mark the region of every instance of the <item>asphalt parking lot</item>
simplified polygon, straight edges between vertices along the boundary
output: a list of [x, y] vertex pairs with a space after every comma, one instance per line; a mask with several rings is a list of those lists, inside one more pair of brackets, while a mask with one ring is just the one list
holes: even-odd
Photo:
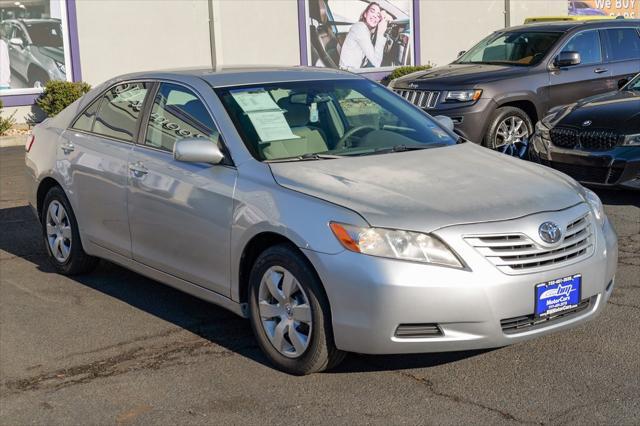
[[93, 274], [71, 279], [55, 274], [47, 263], [38, 225], [25, 200], [23, 148], [0, 148], [0, 425], [45, 424], [221, 424], [234, 423], [259, 424], [344, 423], [403, 424], [640, 424], [640, 194], [614, 191], [598, 191], [620, 237], [620, 260], [616, 288], [604, 313], [597, 320], [565, 332], [505, 348], [487, 351], [403, 356], [367, 356], [351, 354], [337, 370], [305, 377], [288, 376], [269, 367], [255, 342], [248, 322], [226, 311], [104, 261]]

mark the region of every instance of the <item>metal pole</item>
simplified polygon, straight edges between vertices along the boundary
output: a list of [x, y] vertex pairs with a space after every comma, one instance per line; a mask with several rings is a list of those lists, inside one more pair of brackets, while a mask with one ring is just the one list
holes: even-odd
[[510, 0], [505, 0], [504, 3], [505, 26], [505, 28], [507, 28], [511, 26], [511, 17]]
[[209, 25], [210, 39], [210, 45], [211, 65], [213, 69], [222, 65], [221, 31], [220, 24], [220, 12], [218, 0], [209, 0], [208, 3]]

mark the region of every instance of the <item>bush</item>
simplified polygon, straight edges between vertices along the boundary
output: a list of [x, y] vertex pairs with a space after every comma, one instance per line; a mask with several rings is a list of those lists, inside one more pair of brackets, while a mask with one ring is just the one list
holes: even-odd
[[44, 111], [46, 115], [50, 117], [54, 116], [78, 99], [90, 90], [91, 86], [84, 82], [70, 82], [58, 80], [49, 80], [46, 84], [43, 92], [36, 101], [37, 105]]
[[410, 74], [416, 72], [426, 70], [432, 68], [432, 65], [428, 64], [427, 65], [413, 66], [402, 66], [394, 69], [390, 74], [383, 78], [381, 82], [385, 85], [389, 84], [391, 80]]
[[12, 128], [13, 124], [15, 124], [15, 120], [14, 118], [15, 112], [6, 118], [2, 117], [3, 104], [1, 100], [0, 101], [0, 136], [4, 135], [8, 130]]

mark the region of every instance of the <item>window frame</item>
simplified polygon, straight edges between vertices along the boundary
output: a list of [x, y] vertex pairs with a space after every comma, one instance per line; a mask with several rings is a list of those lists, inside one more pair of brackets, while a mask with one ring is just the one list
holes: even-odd
[[603, 28], [588, 28], [570, 34], [568, 38], [561, 46], [556, 52], [551, 59], [552, 66], [554, 63], [556, 58], [566, 47], [572, 40], [581, 34], [589, 32], [595, 32], [598, 38], [599, 45], [600, 49], [600, 62], [586, 64], [582, 62], [578, 65], [569, 67], [571, 69], [584, 66], [584, 67], [601, 65], [606, 63], [605, 48], [602, 37], [600, 33]]
[[625, 59], [621, 59], [615, 60], [611, 59], [611, 53], [609, 50], [609, 35], [606, 31], [615, 30], [631, 30], [635, 32], [640, 40], [640, 27], [635, 27], [631, 26], [629, 27], [623, 26], [618, 27], [609, 27], [600, 29], [601, 33], [601, 39], [603, 40], [602, 44], [606, 59], [606, 63], [614, 64], [618, 63], [623, 62], [638, 60], [638, 58]]

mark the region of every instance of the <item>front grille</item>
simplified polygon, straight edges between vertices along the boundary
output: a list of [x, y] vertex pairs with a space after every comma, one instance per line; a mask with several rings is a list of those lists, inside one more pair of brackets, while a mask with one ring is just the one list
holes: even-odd
[[595, 303], [597, 296], [592, 296], [591, 298], [583, 300], [574, 308], [544, 317], [537, 317], [533, 314], [505, 319], [501, 320], [501, 328], [505, 334], [514, 334], [524, 332], [536, 328], [540, 328], [562, 319], [572, 316], [587, 309]]
[[425, 109], [434, 109], [437, 105], [441, 92], [437, 91], [430, 91], [407, 89], [394, 89], [394, 92], [407, 100], [415, 105]]
[[624, 136], [613, 130], [606, 129], [598, 130], [581, 130], [565, 127], [557, 127], [550, 130], [550, 136], [553, 144], [560, 147], [572, 149], [576, 148], [594, 151], [606, 151], [611, 149], [623, 141]]
[[524, 234], [508, 234], [465, 237], [465, 240], [493, 264], [504, 273], [513, 274], [536, 272], [557, 267], [588, 256], [592, 254], [594, 244], [593, 240], [592, 227], [587, 214], [569, 223], [563, 233], [564, 237], [557, 247], [553, 248], [543, 247]]
[[581, 182], [595, 183], [600, 184], [615, 184], [620, 178], [625, 167], [601, 167], [585, 166], [574, 164], [550, 161], [541, 158], [541, 164], [548, 166], [564, 173]]
[[399, 338], [414, 338], [435, 337], [443, 335], [442, 331], [438, 325], [432, 323], [430, 324], [402, 324], [398, 326], [395, 332], [395, 336]]

